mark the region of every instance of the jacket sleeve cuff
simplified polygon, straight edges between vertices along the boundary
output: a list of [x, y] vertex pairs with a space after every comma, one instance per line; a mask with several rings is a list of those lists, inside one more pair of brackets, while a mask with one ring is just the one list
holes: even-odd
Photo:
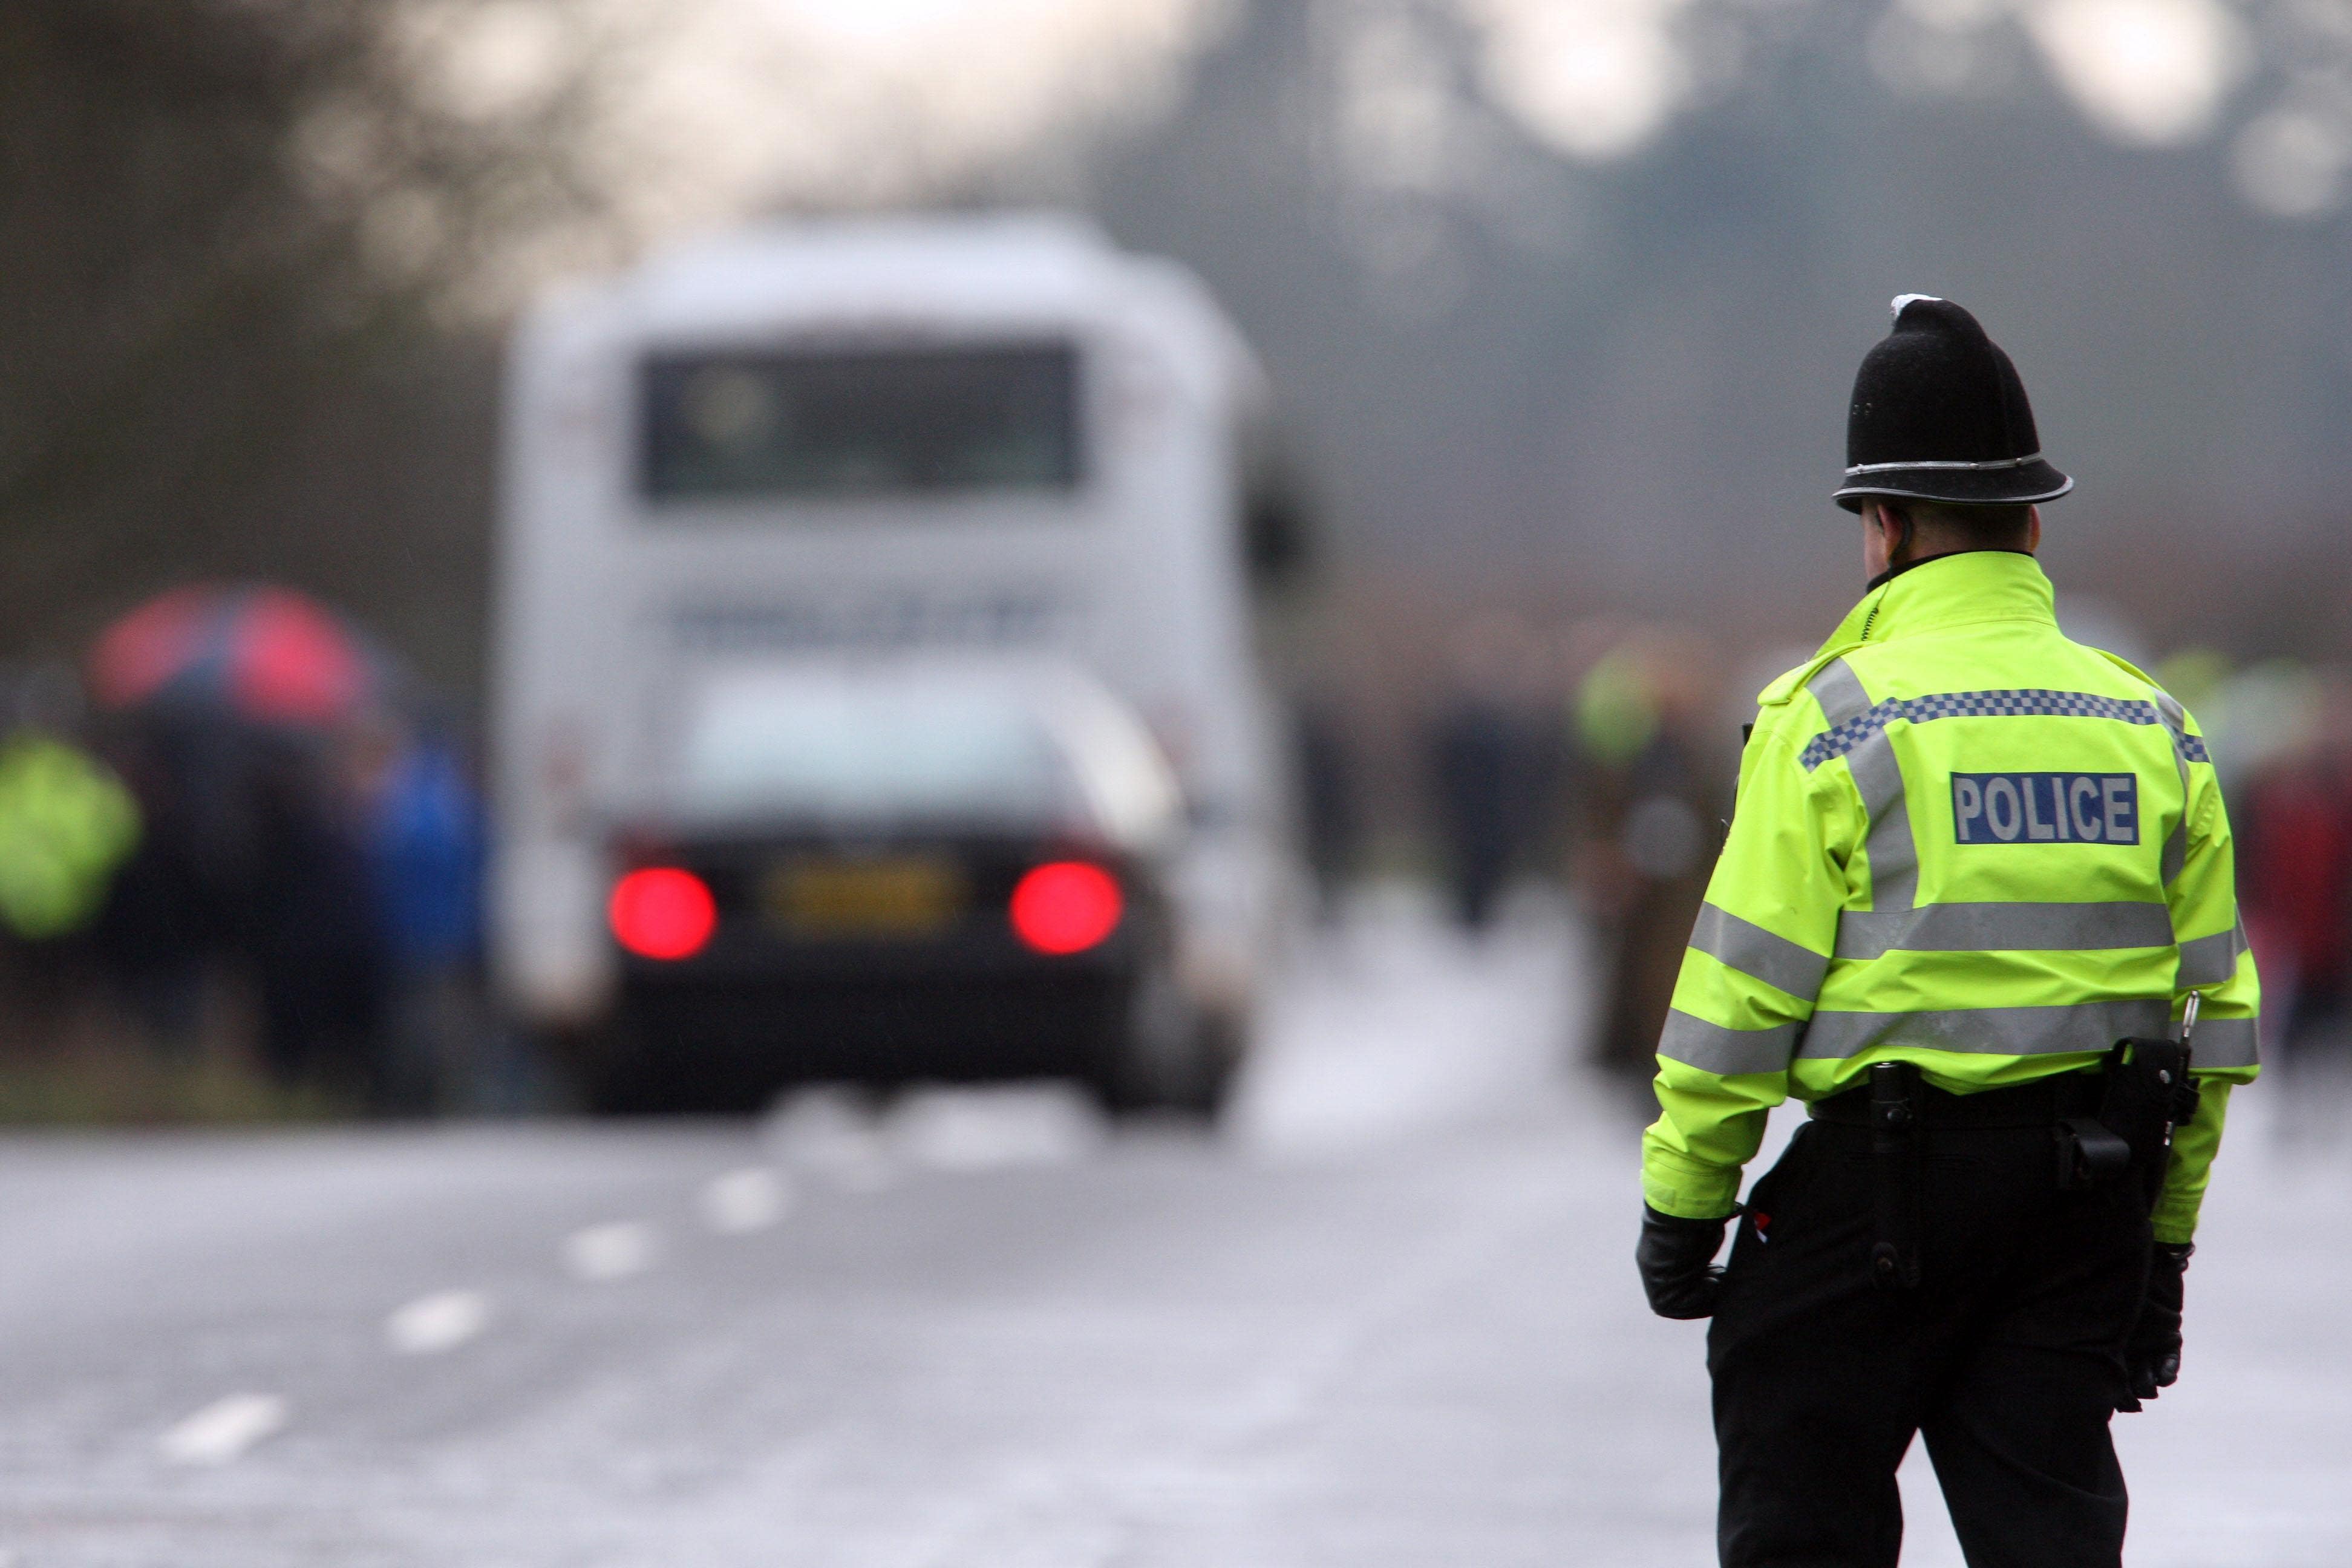
[[1710, 1220], [1725, 1218], [1736, 1212], [1740, 1173], [1738, 1168], [1726, 1169], [1690, 1163], [1654, 1150], [1643, 1167], [1643, 1183], [1644, 1199], [1650, 1207], [1664, 1215], [1685, 1219]]

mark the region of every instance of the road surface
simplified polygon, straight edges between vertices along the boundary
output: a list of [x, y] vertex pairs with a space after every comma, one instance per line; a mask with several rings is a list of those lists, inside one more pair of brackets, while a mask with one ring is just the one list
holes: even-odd
[[[918, 1095], [878, 1116], [836, 1097], [801, 1097], [761, 1122], [629, 1128], [554, 1123], [258, 1135], [15, 1137], [0, 1150], [0, 1550], [4, 1568], [577, 1568], [803, 1564], [860, 1568], [1354, 1568], [1710, 1563], [1711, 1446], [1698, 1329], [1648, 1318], [1631, 1272], [1635, 1119], [1560, 1065], [1586, 994], [1569, 924], [1534, 905], [1483, 946], [1460, 942], [1400, 897], [1370, 902], [1345, 935], [1302, 953], [1262, 1058], [1220, 1137], [1162, 1128], [1108, 1135], [1076, 1099], [1051, 1091]], [[2118, 1423], [2136, 1495], [2130, 1561], [2143, 1568], [2352, 1563], [2352, 1356], [2343, 1327], [2352, 1164], [2326, 1139], [2283, 1146], [2265, 1132], [2257, 1089], [2224, 1157], [2191, 1285], [2188, 1372], [2153, 1413]], [[1908, 1564], [1959, 1562], [1921, 1465], [1913, 1465]]]

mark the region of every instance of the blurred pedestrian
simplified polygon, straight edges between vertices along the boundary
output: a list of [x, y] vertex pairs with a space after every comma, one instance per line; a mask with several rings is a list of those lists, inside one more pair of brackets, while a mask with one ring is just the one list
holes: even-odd
[[1680, 964], [1682, 945], [1701, 906], [1720, 806], [1707, 760], [1713, 751], [1695, 732], [1704, 708], [1703, 653], [1685, 639], [1648, 637], [1622, 647], [1598, 663], [1580, 688], [1578, 726], [1592, 780], [1582, 883], [1604, 969], [1595, 1058], [1603, 1067], [1626, 1073], [1645, 1071], [1666, 1016]]
[[1474, 625], [1455, 638], [1451, 682], [1429, 731], [1430, 773], [1439, 844], [1455, 916], [1465, 930], [1480, 933], [1490, 924], [1507, 879], [1523, 863], [1543, 817], [1550, 730], [1532, 686], [1538, 653], [1517, 623], [1497, 617]]
[[481, 1001], [483, 826], [480, 799], [455, 742], [439, 725], [409, 723], [387, 714], [373, 716], [354, 738], [354, 788], [360, 799], [383, 958], [383, 1072], [387, 1109], [410, 1115], [457, 1108], [482, 1069], [487, 1034]]
[[89, 743], [78, 680], [69, 670], [43, 667], [0, 673], [0, 996], [8, 1007], [6, 1047], [15, 1050], [86, 1014], [79, 1005], [95, 987], [96, 935], [143, 830], [137, 804], [121, 779]]
[[310, 744], [282, 742], [267, 745], [250, 776], [258, 836], [246, 934], [260, 992], [262, 1060], [280, 1087], [322, 1089], [380, 1110], [394, 1109], [395, 1091], [382, 1030], [388, 973], [382, 907], [376, 895], [362, 806], [340, 786], [331, 758]]
[[[1813, 659], [1769, 687], [1743, 761], [1736, 811], [1658, 1047], [1660, 1117], [1644, 1137], [1641, 1278], [1661, 1316], [1713, 1318], [1707, 1339], [1721, 1479], [1718, 1541], [1725, 1563], [1894, 1568], [1904, 1527], [1895, 1469], [1922, 1435], [1970, 1563], [2116, 1568], [2127, 1503], [2109, 1424], [2173, 1383], [2180, 1363], [2183, 1275], [2231, 1086], [2254, 1077], [2258, 981], [2237, 921], [2231, 831], [2203, 739], [2183, 708], [2130, 666], [2063, 637], [2039, 562], [2040, 504], [2073, 488], [2042, 456], [2018, 373], [1970, 314], [1947, 300], [1906, 295], [1854, 381], [1842, 504], [1861, 514], [1867, 593]], [[1794, 1094], [1811, 1117], [1741, 1208], [1734, 1200], [1770, 1107]], [[2209, 1016], [2186, 1055], [2171, 1020], [2200, 999]], [[1711, 1262], [1733, 1213], [1742, 1215], [1728, 1268]]]
[[224, 846], [238, 835], [203, 831], [222, 823], [226, 789], [203, 787], [222, 783], [222, 770], [187, 765], [199, 750], [187, 737], [142, 715], [136, 722], [112, 718], [100, 731], [99, 746], [131, 794], [143, 824], [141, 837], [117, 876], [93, 937], [103, 969], [159, 1046], [175, 1055], [194, 1048], [199, 1032], [206, 969], [213, 957], [232, 948], [237, 914], [236, 886], [224, 861], [244, 862]]
[[2272, 985], [2275, 1037], [2290, 1061], [2318, 1052], [2352, 1052], [2352, 995], [2347, 995], [2352, 982], [2352, 712], [2340, 691], [2313, 701], [2296, 739], [2261, 765], [2250, 782], [2242, 840], [2241, 874], [2249, 928]]
[[121, 780], [86, 748], [60, 735], [27, 727], [0, 742], [0, 922], [18, 941], [40, 943], [79, 934], [91, 927], [105, 903], [115, 875], [137, 845], [142, 826], [137, 805]]
[[1314, 883], [1318, 920], [1327, 925], [1337, 923], [1342, 911], [1342, 900], [1360, 850], [1360, 825], [1356, 759], [1344, 712], [1328, 695], [1312, 692], [1298, 699], [1293, 708], [1293, 733], [1298, 796], [1307, 863]]
[[89, 661], [90, 689], [107, 712], [109, 736], [152, 826], [141, 858], [126, 873], [106, 945], [150, 1015], [173, 1037], [192, 1028], [208, 973], [227, 964], [250, 974], [259, 1005], [259, 1052], [266, 1073], [282, 1089], [320, 1088], [380, 1105], [387, 1092], [379, 1040], [383, 979], [383, 942], [360, 805], [348, 787], [341, 745], [349, 725], [386, 700], [386, 660], [340, 618], [305, 596], [279, 587], [192, 587], [166, 592], [120, 618], [95, 641]]

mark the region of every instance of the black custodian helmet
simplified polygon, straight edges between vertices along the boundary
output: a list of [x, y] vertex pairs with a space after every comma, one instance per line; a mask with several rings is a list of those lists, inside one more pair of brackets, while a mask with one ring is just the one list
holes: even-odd
[[1893, 330], [1865, 357], [1856, 375], [1850, 404], [1845, 481], [1832, 498], [1849, 511], [1859, 511], [1863, 499], [1880, 496], [1966, 505], [2011, 505], [2052, 500], [2071, 491], [2074, 481], [2043, 459], [2028, 396], [2012, 362], [1967, 310], [1933, 296], [1908, 294], [1895, 299]]

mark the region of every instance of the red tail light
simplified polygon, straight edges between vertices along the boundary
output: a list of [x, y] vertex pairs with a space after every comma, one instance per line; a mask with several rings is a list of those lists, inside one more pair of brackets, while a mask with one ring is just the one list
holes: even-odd
[[608, 920], [614, 937], [625, 950], [640, 957], [657, 960], [680, 960], [692, 956], [708, 943], [717, 925], [716, 904], [707, 885], [692, 872], [676, 868], [647, 868], [628, 872], [616, 883], [608, 904]]
[[1102, 868], [1087, 862], [1054, 862], [1033, 868], [1018, 882], [1008, 909], [1013, 928], [1022, 942], [1038, 952], [1063, 956], [1082, 952], [1102, 943], [1117, 928], [1123, 914], [1124, 896], [1117, 879]]

